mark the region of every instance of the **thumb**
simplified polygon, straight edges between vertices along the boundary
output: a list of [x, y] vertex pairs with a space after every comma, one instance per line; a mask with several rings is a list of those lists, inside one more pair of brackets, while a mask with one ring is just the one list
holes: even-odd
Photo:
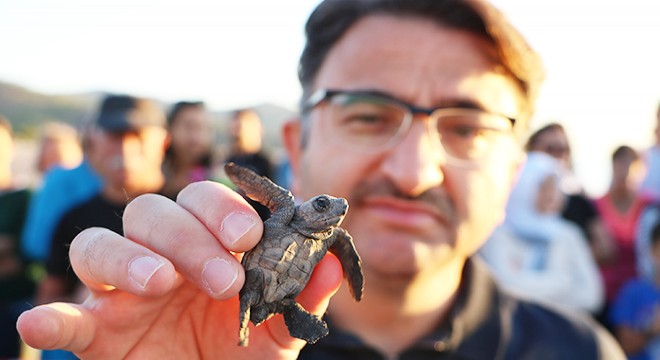
[[[329, 252], [319, 263], [315, 268], [313, 273], [307, 285], [297, 298], [297, 302], [304, 308], [311, 313], [322, 317], [328, 306], [330, 298], [337, 292], [341, 283], [343, 275], [341, 264], [337, 258]], [[282, 316], [277, 316], [272, 318], [263, 325], [267, 325], [274, 340], [281, 346], [286, 349], [300, 349], [307, 344], [304, 340], [291, 337], [287, 327]]]

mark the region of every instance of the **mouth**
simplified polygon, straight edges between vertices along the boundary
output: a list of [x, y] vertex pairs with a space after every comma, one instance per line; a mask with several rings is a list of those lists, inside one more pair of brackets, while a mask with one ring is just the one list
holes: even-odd
[[336, 226], [340, 226], [344, 218], [344, 217], [343, 213], [342, 215], [336, 216], [332, 218], [330, 218], [328, 222], [329, 224], [333, 224]]
[[446, 214], [437, 207], [430, 204], [419, 201], [409, 200], [386, 196], [377, 196], [364, 199], [360, 205], [372, 215], [383, 220], [392, 225], [403, 227], [413, 227], [417, 228], [440, 223], [445, 226], [452, 226], [454, 222], [453, 220], [453, 214]]

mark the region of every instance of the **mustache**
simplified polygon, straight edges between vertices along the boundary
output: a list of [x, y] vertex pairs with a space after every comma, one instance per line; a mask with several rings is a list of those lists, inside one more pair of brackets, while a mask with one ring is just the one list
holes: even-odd
[[366, 199], [378, 197], [388, 197], [417, 204], [419, 206], [428, 209], [438, 217], [449, 225], [455, 225], [458, 219], [456, 206], [447, 193], [445, 187], [436, 187], [429, 189], [418, 195], [412, 196], [403, 192], [390, 180], [386, 178], [379, 178], [374, 180], [359, 182], [351, 195], [351, 200], [357, 204], [363, 203]]

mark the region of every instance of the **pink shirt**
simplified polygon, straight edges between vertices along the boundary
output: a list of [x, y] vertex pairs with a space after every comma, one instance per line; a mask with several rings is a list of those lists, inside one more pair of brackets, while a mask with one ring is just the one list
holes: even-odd
[[645, 202], [641, 198], [637, 198], [628, 211], [622, 214], [614, 205], [608, 192], [607, 194], [595, 201], [596, 207], [607, 230], [614, 240], [616, 248], [616, 258], [614, 262], [609, 264], [601, 265], [600, 268], [606, 291], [606, 298], [608, 302], [614, 300], [621, 286], [628, 280], [636, 277], [635, 236], [637, 221]]

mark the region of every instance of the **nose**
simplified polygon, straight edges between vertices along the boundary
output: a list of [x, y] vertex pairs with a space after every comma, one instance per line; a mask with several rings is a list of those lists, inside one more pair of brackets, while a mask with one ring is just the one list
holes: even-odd
[[434, 187], [441, 185], [444, 180], [444, 173], [441, 167], [444, 163], [446, 158], [437, 130], [429, 125], [430, 118], [414, 120], [408, 132], [401, 141], [386, 154], [381, 166], [382, 170], [403, 193], [412, 196], [417, 196]]
[[131, 133], [127, 133], [122, 135], [120, 142], [120, 151], [124, 157], [130, 157], [140, 153], [141, 148], [139, 139], [137, 135]]

